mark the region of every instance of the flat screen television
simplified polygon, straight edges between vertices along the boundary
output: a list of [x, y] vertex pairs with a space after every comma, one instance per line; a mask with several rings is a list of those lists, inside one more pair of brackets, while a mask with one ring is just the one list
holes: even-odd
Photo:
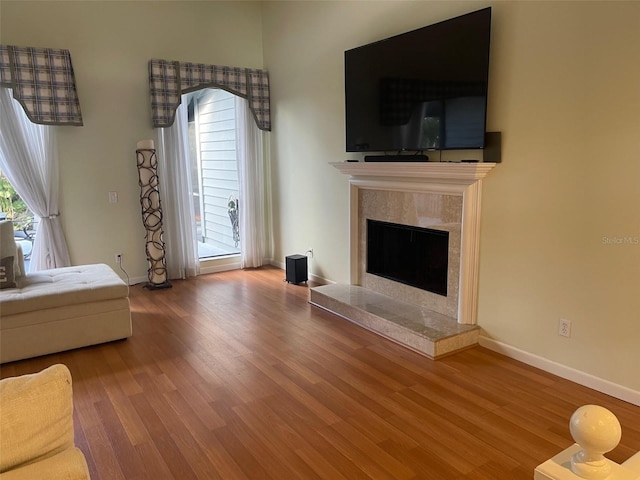
[[474, 12], [353, 49], [345, 51], [345, 82], [346, 148], [347, 152], [420, 152], [428, 150], [481, 149], [485, 147], [485, 135], [491, 20], [491, 7]]

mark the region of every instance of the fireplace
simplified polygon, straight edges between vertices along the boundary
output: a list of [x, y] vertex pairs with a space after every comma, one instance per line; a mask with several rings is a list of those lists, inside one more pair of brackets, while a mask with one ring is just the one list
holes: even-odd
[[[369, 188], [359, 188], [357, 193], [358, 207], [352, 220], [358, 230], [354, 234], [358, 239], [356, 252], [352, 251], [352, 261], [355, 265], [357, 274], [352, 278], [352, 284], [357, 284], [376, 292], [393, 297], [404, 302], [417, 305], [457, 320], [460, 271], [460, 255], [462, 208], [462, 196], [453, 194], [429, 191], [411, 191], [380, 188], [375, 184]], [[441, 255], [446, 256], [446, 273], [440, 272], [440, 279], [446, 282], [445, 286], [440, 286], [439, 291], [435, 292], [431, 289], [424, 289], [406, 282], [399, 281], [391, 276], [382, 276], [373, 274], [367, 271], [368, 259], [368, 225], [370, 221], [401, 225], [414, 231], [424, 231], [439, 232], [446, 240], [446, 245], [440, 244]], [[446, 246], [446, 252], [441, 251]]]
[[[322, 285], [311, 289], [310, 302], [432, 358], [437, 358], [478, 343], [479, 328], [476, 324], [480, 213], [482, 179], [497, 164], [488, 162], [470, 163], [428, 162], [424, 163], [346, 162], [331, 164], [350, 178], [350, 283]], [[444, 281], [446, 287], [423, 289], [412, 280], [399, 279], [394, 266], [372, 267], [368, 258], [384, 255], [386, 239], [381, 247], [367, 243], [370, 227], [379, 223], [396, 225], [413, 232], [431, 231], [446, 239], [446, 267], [442, 263], [437, 267], [440, 282]], [[374, 253], [376, 248], [383, 248], [383, 253]], [[407, 246], [399, 248], [409, 251]]]
[[447, 293], [448, 256], [449, 232], [367, 219], [367, 251], [366, 272], [446, 297]]

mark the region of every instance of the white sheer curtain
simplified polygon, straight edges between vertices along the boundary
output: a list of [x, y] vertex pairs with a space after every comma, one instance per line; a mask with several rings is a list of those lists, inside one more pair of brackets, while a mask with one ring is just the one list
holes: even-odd
[[184, 101], [177, 109], [175, 121], [171, 127], [159, 129], [158, 168], [161, 202], [163, 214], [163, 227], [168, 278], [173, 279], [179, 278], [183, 279], [198, 275], [200, 271], [197, 244], [195, 215], [191, 177], [188, 158], [189, 150], [188, 137], [187, 106]]
[[265, 254], [265, 213], [264, 178], [263, 133], [257, 126], [246, 99], [236, 96], [236, 137], [238, 160], [239, 192], [239, 224], [242, 268], [258, 267], [263, 265]]
[[59, 186], [58, 177], [58, 162], [53, 132], [53, 127], [35, 124], [30, 121], [17, 101], [13, 100], [11, 89], [0, 88], [0, 168], [31, 211], [40, 218], [30, 262], [30, 271], [68, 266], [71, 264], [68, 249], [59, 218], [58, 201]]
[[[158, 169], [163, 216], [163, 225], [166, 254], [167, 271], [170, 279], [185, 278], [199, 274], [199, 263], [190, 165], [188, 157], [189, 153], [187, 111], [187, 101], [183, 101], [177, 110], [175, 122], [171, 127], [159, 129], [158, 156]], [[265, 223], [263, 149], [263, 133], [258, 128], [246, 100], [236, 96], [236, 121], [239, 185], [239, 221], [241, 256], [241, 268], [259, 267], [264, 264], [265, 250]]]

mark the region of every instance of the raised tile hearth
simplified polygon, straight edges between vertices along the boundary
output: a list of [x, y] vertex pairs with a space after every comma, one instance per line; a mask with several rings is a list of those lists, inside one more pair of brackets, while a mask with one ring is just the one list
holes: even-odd
[[[432, 358], [437, 358], [474, 345], [478, 342], [479, 328], [476, 324], [480, 212], [482, 179], [496, 164], [490, 163], [459, 164], [434, 162], [419, 163], [350, 162], [331, 164], [350, 178], [350, 284], [327, 285], [311, 289], [310, 302]], [[449, 233], [449, 258], [447, 295], [439, 295], [368, 273], [366, 269], [366, 227], [368, 219], [444, 231]]]
[[310, 303], [332, 312], [350, 321], [434, 359], [477, 344], [479, 332], [479, 326], [459, 324], [452, 318], [410, 303], [404, 302], [359, 286], [335, 284], [312, 288], [310, 294]]

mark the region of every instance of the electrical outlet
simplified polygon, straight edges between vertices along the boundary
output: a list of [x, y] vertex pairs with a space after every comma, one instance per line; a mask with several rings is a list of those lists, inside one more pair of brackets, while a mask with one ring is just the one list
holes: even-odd
[[122, 254], [115, 254], [115, 261], [117, 265], [121, 265], [122, 263]]
[[560, 319], [559, 324], [559, 328], [558, 333], [560, 336], [569, 337], [571, 336], [571, 321], [566, 319]]

